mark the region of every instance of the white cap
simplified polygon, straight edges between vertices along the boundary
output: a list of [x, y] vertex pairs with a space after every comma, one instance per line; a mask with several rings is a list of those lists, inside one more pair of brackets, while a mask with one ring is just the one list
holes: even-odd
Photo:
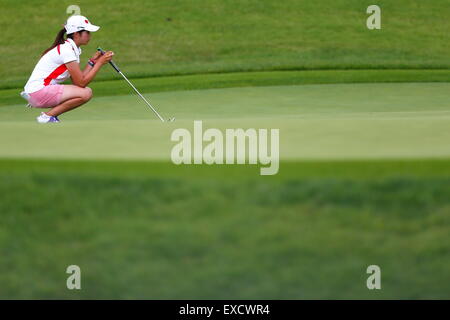
[[93, 32], [97, 31], [101, 27], [93, 25], [92, 25], [86, 17], [79, 15], [72, 15], [72, 16], [68, 18], [66, 23], [65, 25], [66, 33], [69, 34], [76, 32], [85, 30], [88, 31]]

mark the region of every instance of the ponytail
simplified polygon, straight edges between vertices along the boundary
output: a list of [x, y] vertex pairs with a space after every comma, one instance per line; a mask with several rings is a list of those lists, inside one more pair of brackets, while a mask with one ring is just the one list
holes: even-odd
[[49, 51], [56, 47], [57, 45], [62, 44], [65, 42], [64, 36], [66, 32], [66, 31], [65, 27], [58, 32], [58, 33], [52, 45], [42, 53], [42, 56], [48, 52]]

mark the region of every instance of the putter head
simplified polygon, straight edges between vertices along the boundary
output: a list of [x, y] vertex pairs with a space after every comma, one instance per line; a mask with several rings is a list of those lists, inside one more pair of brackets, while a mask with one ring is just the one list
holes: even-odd
[[175, 121], [175, 117], [171, 117], [173, 118], [170, 118], [166, 121], [170, 122], [174, 122]]

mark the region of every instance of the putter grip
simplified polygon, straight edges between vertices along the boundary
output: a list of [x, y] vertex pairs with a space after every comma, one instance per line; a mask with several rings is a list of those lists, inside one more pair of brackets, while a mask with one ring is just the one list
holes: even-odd
[[[120, 72], [120, 70], [116, 64], [111, 60], [110, 62], [109, 60], [109, 64], [118, 72]], [[106, 52], [104, 51], [99, 47], [97, 49], [102, 55]]]

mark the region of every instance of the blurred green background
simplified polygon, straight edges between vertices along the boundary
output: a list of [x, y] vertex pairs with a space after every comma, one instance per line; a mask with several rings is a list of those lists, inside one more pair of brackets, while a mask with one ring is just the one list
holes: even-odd
[[[0, 88], [22, 87], [43, 50], [49, 46], [67, 18], [66, 10], [69, 5], [79, 5], [82, 14], [102, 28], [92, 36], [91, 44], [83, 48], [85, 62], [98, 46], [115, 51], [117, 60], [128, 75], [145, 77], [159, 75], [241, 71], [327, 69], [418, 69], [449, 69], [448, 52], [450, 23], [448, 18], [449, 4], [447, 0], [435, 0], [431, 2], [404, 0], [381, 0], [376, 2], [382, 9], [382, 30], [369, 31], [366, 26], [366, 8], [374, 2], [367, 0], [327, 0], [313, 1], [291, 0], [284, 1], [264, 0], [211, 0], [203, 1], [187, 0], [147, 1], [131, 0], [127, 1], [111, 0], [106, 4], [102, 1], [45, 0], [25, 1], [1, 0], [1, 17], [0, 26], [3, 32], [0, 42], [2, 65], [0, 72]], [[114, 78], [115, 74], [103, 71], [100, 78]]]
[[[22, 1], [0, 0], [0, 59], [0, 298], [129, 299], [419, 299], [450, 298], [450, 149], [448, 145], [450, 130], [449, 1], [377, 1], [382, 10], [382, 30], [369, 31], [366, 27], [366, 8], [373, 2], [351, 0], [323, 1], [192, 1]], [[50, 45], [65, 19], [68, 5], [80, 5], [82, 14], [101, 27], [83, 51], [85, 62], [98, 46], [116, 51], [116, 62], [165, 116], [177, 116], [175, 124], [161, 124], [110, 68], [106, 66], [92, 84], [95, 98], [86, 105], [63, 116], [57, 127], [39, 126], [33, 120], [40, 110], [25, 110], [19, 93], [43, 50]], [[279, 175], [262, 177], [257, 166], [174, 166], [170, 161], [170, 132], [179, 127], [191, 128], [194, 119], [204, 119], [205, 126], [221, 128], [280, 128], [281, 162]], [[73, 263], [82, 269], [82, 291], [71, 291], [66, 288], [66, 268]], [[366, 289], [367, 265], [380, 265], [382, 273], [382, 291]]]

